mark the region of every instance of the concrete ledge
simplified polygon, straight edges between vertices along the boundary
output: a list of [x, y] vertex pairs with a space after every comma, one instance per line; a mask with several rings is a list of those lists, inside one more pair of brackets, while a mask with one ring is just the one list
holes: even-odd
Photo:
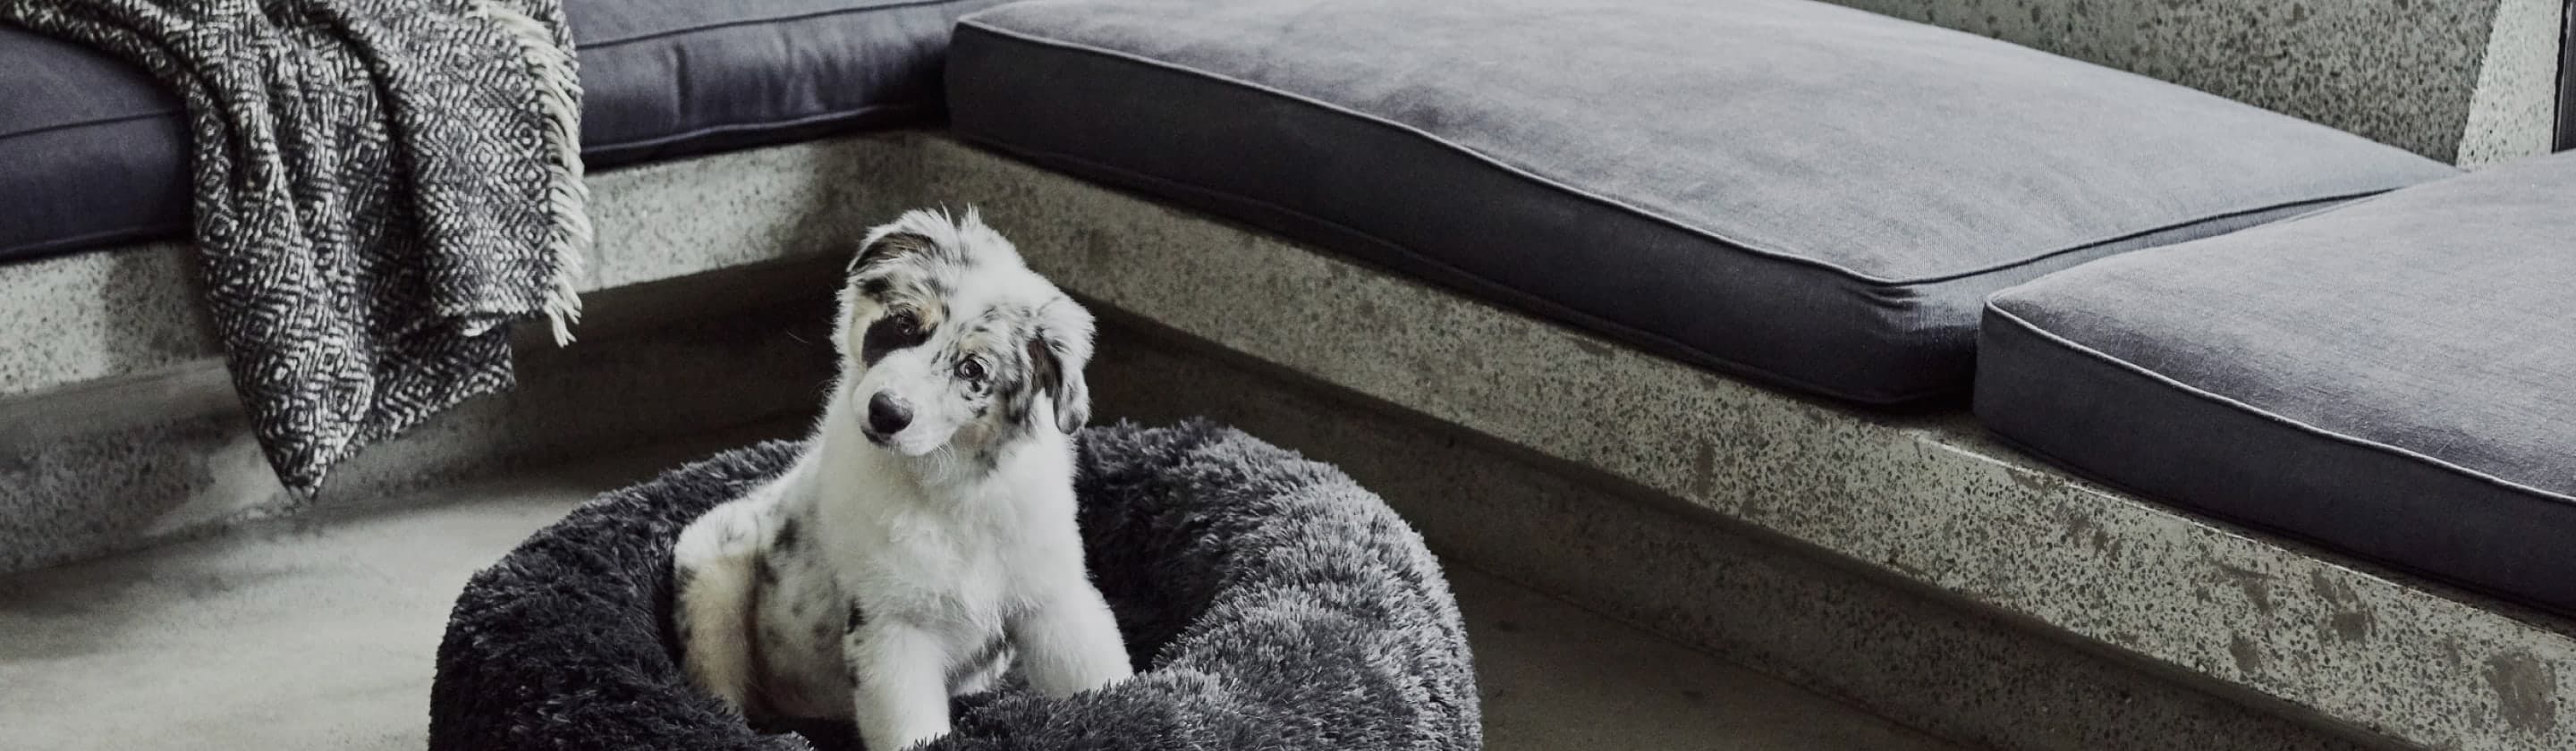
[[2186, 746], [2203, 751], [2357, 751], [2377, 746], [2279, 716], [2278, 702], [2239, 691], [2223, 698], [2049, 631], [1950, 598], [1577, 465], [1551, 460], [1403, 409], [1303, 378], [1100, 306], [1107, 312], [1092, 373], [1098, 418], [1160, 423], [1206, 415], [1341, 468], [1390, 502], [1449, 564], [1471, 566], [1563, 598], [1972, 748], [2155, 751]]
[[[888, 219], [916, 198], [913, 154], [882, 141], [855, 140], [789, 145], [604, 172], [589, 178], [596, 238], [581, 289], [589, 293], [779, 260], [820, 257], [845, 249], [868, 226]], [[221, 353], [207, 325], [191, 249], [183, 244], [159, 243], [0, 265], [0, 356], [0, 400], [218, 360]], [[584, 322], [576, 336], [596, 330], [595, 322]]]
[[[684, 309], [690, 314], [673, 323], [602, 326], [593, 340], [562, 350], [540, 335], [521, 337], [517, 388], [468, 402], [352, 459], [336, 471], [318, 503], [345, 510], [435, 484], [625, 449], [659, 440], [810, 413], [830, 369], [828, 311], [827, 283], [802, 295], [781, 295], [774, 286], [756, 294], [770, 301], [752, 308], [718, 299], [736, 285], [711, 281], [690, 290], [629, 288], [601, 298], [604, 317], [645, 317], [648, 309]], [[0, 572], [38, 568], [184, 538], [239, 522], [305, 509], [284, 490], [256, 446], [222, 366], [204, 361], [137, 377], [116, 379], [0, 403]]]
[[1977, 33], [2176, 83], [2339, 128], [2451, 163], [2474, 166], [2547, 153], [2558, 92], [2549, 83], [2559, 45], [2557, 26], [2565, 10], [2562, 0], [1832, 0], [1875, 12]]
[[2169, 670], [2278, 699], [2313, 719], [2406, 745], [2469, 749], [2576, 748], [2576, 644], [2569, 621], [2482, 601], [2093, 486], [1995, 443], [1959, 412], [1905, 416], [1856, 411], [1749, 386], [1334, 258], [1299, 245], [1120, 194], [937, 138], [903, 137], [922, 152], [923, 194], [982, 205], [1040, 269], [1070, 289], [1305, 378], [1394, 404], [1540, 455], [1580, 465], [1720, 515]]

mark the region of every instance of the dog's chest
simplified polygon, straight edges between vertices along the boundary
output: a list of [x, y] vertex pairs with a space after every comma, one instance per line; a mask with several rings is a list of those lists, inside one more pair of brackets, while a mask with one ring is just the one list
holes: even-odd
[[947, 630], [975, 634], [999, 630], [1024, 598], [1021, 574], [1033, 566], [1020, 525], [1010, 523], [1006, 508], [980, 507], [952, 503], [941, 505], [891, 503], [871, 508], [848, 510], [824, 525], [845, 538], [829, 548], [837, 578], [863, 610], [940, 623]]

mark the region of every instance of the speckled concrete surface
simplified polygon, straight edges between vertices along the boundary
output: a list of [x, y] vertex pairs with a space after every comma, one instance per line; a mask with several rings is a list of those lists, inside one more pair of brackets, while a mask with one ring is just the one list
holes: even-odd
[[992, 223], [1019, 242], [1034, 265], [1069, 288], [1290, 371], [1405, 407], [1555, 459], [1576, 463], [1979, 604], [2050, 626], [2146, 661], [2278, 698], [2301, 711], [2426, 747], [2484, 749], [2576, 748], [2576, 640], [2567, 621], [2477, 607], [2444, 591], [2395, 580], [2081, 482], [1992, 442], [1961, 413], [1902, 418], [1823, 405], [1725, 379], [1321, 255], [1299, 246], [1084, 184], [962, 146], [924, 138], [928, 195], [986, 206]]
[[[105, 561], [0, 578], [0, 685], [0, 748], [57, 751], [154, 748], [364, 751], [414, 751], [423, 747], [434, 653], [452, 600], [470, 574], [593, 493], [649, 476], [661, 468], [798, 427], [789, 423], [645, 448], [601, 463], [537, 471], [505, 481], [449, 487], [394, 500], [369, 513], [306, 517]], [[1453, 567], [1449, 572], [1475, 652], [1490, 751], [1936, 751], [1953, 748], [1854, 709], [1480, 573]]]
[[2463, 166], [2476, 167], [2548, 152], [2553, 140], [2557, 103], [2560, 36], [2566, 8], [2565, 0], [2500, 0], [2480, 67], [2457, 160]]
[[[868, 140], [787, 145], [600, 173], [590, 178], [596, 240], [581, 289], [588, 293], [771, 261], [826, 256], [854, 241], [862, 229], [910, 207], [917, 196], [916, 155]], [[0, 353], [0, 399], [210, 362], [220, 356], [204, 317], [190, 249], [180, 245], [156, 244], [0, 265]], [[597, 328], [587, 320], [575, 334]]]
[[[362, 503], [389, 493], [696, 432], [812, 410], [812, 395], [829, 372], [827, 298], [807, 293], [803, 302], [743, 310], [701, 296], [724, 296], [733, 288], [718, 279], [675, 300], [640, 301], [612, 294], [593, 308], [600, 318], [643, 317], [635, 307], [682, 306], [701, 318], [613, 333], [563, 350], [532, 339], [521, 344], [518, 388], [502, 395], [474, 400], [342, 465], [318, 502], [329, 506]], [[178, 538], [218, 524], [296, 509], [258, 451], [221, 367], [209, 364], [0, 404], [0, 571], [25, 570]], [[832, 268], [814, 291], [827, 293]]]
[[205, 314], [193, 262], [187, 247], [164, 243], [0, 265], [0, 341], [0, 398], [5, 398], [105, 378], [140, 374], [218, 355]]
[[[2522, 33], [2513, 5], [2546, 4], [2545, 0], [1945, 0], [1832, 0], [1885, 14], [1969, 31], [2173, 82], [2333, 126], [2444, 161], [2487, 161], [2546, 153], [2518, 137], [2494, 142], [2472, 134], [2546, 126], [2547, 119], [2529, 120], [2555, 93], [2486, 78], [2488, 64], [2516, 67], [2534, 36]], [[2500, 16], [2516, 27], [2503, 29], [2505, 58], [2490, 61]], [[2480, 108], [2501, 119], [2471, 124], [2472, 100], [2487, 97]], [[2472, 140], [2481, 144], [2475, 153], [2463, 153]]]
[[1152, 424], [1203, 414], [1340, 467], [1389, 501], [1445, 559], [1477, 566], [1891, 718], [1973, 747], [2022, 750], [2150, 751], [2187, 745], [2202, 751], [2358, 751], [2366, 745], [2159, 677], [2040, 629], [1939, 598], [1893, 577], [1877, 576], [1813, 550], [1577, 467], [1540, 458], [1393, 407], [1208, 352], [1206, 345], [1114, 315], [1105, 323], [1091, 375], [1099, 419], [1131, 419]]

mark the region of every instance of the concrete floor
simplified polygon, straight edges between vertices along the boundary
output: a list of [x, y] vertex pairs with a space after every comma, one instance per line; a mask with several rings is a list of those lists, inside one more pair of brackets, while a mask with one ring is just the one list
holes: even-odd
[[[96, 562], [0, 578], [0, 748], [50, 750], [160, 748], [407, 750], [423, 748], [432, 657], [454, 594], [471, 573], [583, 498], [739, 440], [739, 436], [676, 444], [616, 462], [571, 466], [389, 501], [364, 512], [316, 515]], [[1488, 747], [1500, 751], [1611, 748], [1710, 751], [1914, 750], [1949, 747], [1856, 710], [1477, 572], [1451, 567], [1450, 576], [1469, 622], [1484, 694]]]

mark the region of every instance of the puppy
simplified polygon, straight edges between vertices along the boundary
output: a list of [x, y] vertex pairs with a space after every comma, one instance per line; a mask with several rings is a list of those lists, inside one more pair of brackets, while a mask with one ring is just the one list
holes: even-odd
[[803, 454], [780, 476], [714, 509], [684, 529], [674, 550], [675, 621], [690, 677], [749, 718], [853, 718], [869, 750], [893, 751], [946, 734], [951, 697], [986, 690], [1014, 665], [1042, 696], [1063, 697], [1128, 678], [1127, 652], [1104, 599], [1088, 580], [1075, 522], [1073, 433], [1089, 416], [1083, 371], [1095, 326], [1088, 312], [1023, 264], [1014, 247], [969, 209], [961, 219], [918, 209], [868, 233], [846, 276], [834, 340], [842, 370]]

